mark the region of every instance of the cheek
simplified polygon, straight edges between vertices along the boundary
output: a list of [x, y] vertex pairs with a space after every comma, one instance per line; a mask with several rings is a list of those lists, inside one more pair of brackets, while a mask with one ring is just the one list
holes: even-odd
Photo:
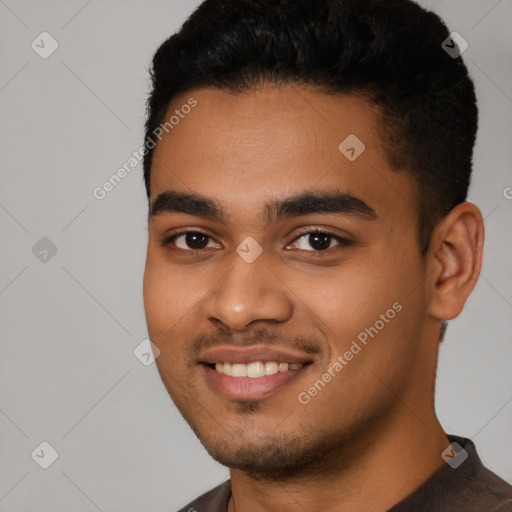
[[166, 308], [164, 305], [168, 298], [165, 292], [164, 279], [162, 279], [161, 272], [158, 265], [154, 261], [148, 253], [143, 280], [143, 295], [146, 318], [150, 332], [157, 326], [163, 316], [163, 312]]
[[181, 321], [186, 313], [183, 309], [182, 293], [179, 292], [172, 274], [165, 263], [149, 250], [143, 280], [143, 289], [144, 305], [149, 338], [159, 348], [160, 353], [155, 362], [160, 376], [173, 400], [179, 400], [181, 388], [178, 381], [183, 380], [183, 369], [179, 364], [182, 359], [176, 357], [176, 353], [181, 353], [184, 348], [179, 346], [184, 334], [179, 329], [184, 327]]
[[203, 298], [208, 289], [208, 284], [203, 273], [199, 271], [185, 272], [183, 267], [170, 265], [165, 256], [159, 251], [150, 249], [147, 256], [143, 282], [143, 291], [145, 315], [150, 339], [161, 349], [160, 359], [165, 360], [170, 353], [174, 354], [174, 361], [178, 359], [175, 355], [184, 351], [186, 342], [198, 334], [198, 318]]
[[150, 334], [154, 334], [163, 331], [169, 330], [183, 313], [181, 309], [183, 306], [183, 291], [181, 287], [177, 285], [175, 277], [161, 257], [149, 248], [146, 263], [143, 282], [143, 293], [146, 318]]
[[321, 275], [313, 276], [296, 275], [291, 278], [288, 284], [295, 294], [314, 314], [323, 323], [328, 336], [343, 334], [351, 335], [373, 323], [379, 319], [379, 315], [389, 309], [397, 299], [399, 295], [400, 284], [375, 264], [366, 265], [367, 258], [353, 258]]
[[311, 279], [296, 279], [290, 286], [302, 300], [325, 335], [330, 346], [332, 361], [349, 350], [354, 340], [361, 346], [361, 352], [354, 359], [362, 360], [373, 359], [378, 366], [399, 366], [412, 358], [418, 334], [421, 330], [422, 312], [424, 308], [424, 299], [421, 286], [414, 284], [419, 280], [421, 284], [422, 269], [410, 258], [400, 258], [382, 251], [378, 254], [367, 254], [362, 257], [349, 260], [324, 277]]

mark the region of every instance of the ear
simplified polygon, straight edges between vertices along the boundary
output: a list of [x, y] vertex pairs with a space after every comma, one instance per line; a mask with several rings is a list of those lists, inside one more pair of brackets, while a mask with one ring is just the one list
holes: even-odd
[[481, 270], [484, 238], [484, 225], [482, 215], [477, 206], [472, 203], [464, 202], [453, 208], [445, 218], [438, 224], [431, 238], [431, 245], [427, 255], [429, 268], [428, 275], [430, 301], [429, 308], [430, 315], [438, 320], [449, 320], [458, 316], [462, 311], [466, 301], [476, 284]]

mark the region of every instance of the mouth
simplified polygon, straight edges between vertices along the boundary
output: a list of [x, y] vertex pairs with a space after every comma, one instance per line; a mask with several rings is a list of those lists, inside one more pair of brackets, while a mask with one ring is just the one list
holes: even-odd
[[259, 378], [268, 375], [274, 375], [280, 372], [286, 372], [300, 370], [306, 363], [293, 363], [273, 361], [255, 361], [257, 362], [245, 363], [232, 363], [228, 362], [220, 363], [212, 363], [208, 365], [212, 369], [221, 374], [237, 378], [242, 378], [246, 377], [251, 378]]
[[270, 350], [263, 347], [247, 347], [242, 349], [231, 347], [220, 348], [205, 352], [200, 362], [207, 385], [216, 393], [231, 401], [239, 401], [260, 400], [282, 389], [295, 381], [306, 371], [313, 361], [303, 354], [296, 354], [275, 350]]

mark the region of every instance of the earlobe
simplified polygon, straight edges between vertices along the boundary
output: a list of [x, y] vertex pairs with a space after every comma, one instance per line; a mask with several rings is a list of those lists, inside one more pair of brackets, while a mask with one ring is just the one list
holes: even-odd
[[481, 213], [477, 206], [468, 202], [456, 206], [439, 224], [433, 237], [436, 243], [432, 248], [431, 261], [431, 296], [429, 313], [438, 320], [449, 320], [458, 316], [461, 312], [467, 299], [475, 286], [481, 270], [484, 234], [484, 226]]

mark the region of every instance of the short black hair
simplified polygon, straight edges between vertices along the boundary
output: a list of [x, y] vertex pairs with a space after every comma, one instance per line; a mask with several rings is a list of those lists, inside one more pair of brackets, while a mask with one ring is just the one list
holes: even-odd
[[[150, 71], [153, 86], [147, 103], [146, 144], [154, 138], [154, 131], [163, 122], [170, 103], [177, 95], [202, 87], [213, 87], [236, 93], [250, 90], [264, 83], [305, 85], [316, 87], [327, 94], [350, 94], [364, 97], [377, 107], [380, 114], [379, 131], [387, 159], [394, 170], [404, 169], [412, 173], [418, 186], [418, 230], [420, 251], [423, 256], [428, 249], [432, 232], [437, 224], [452, 208], [466, 199], [472, 168], [472, 158], [478, 123], [478, 112], [473, 84], [461, 57], [453, 58], [441, 46], [450, 35], [447, 27], [437, 15], [408, 0], [205, 0], [186, 21], [178, 32], [165, 41], [155, 53]], [[144, 177], [148, 199], [150, 195], [150, 175], [153, 147], [144, 156]]]

